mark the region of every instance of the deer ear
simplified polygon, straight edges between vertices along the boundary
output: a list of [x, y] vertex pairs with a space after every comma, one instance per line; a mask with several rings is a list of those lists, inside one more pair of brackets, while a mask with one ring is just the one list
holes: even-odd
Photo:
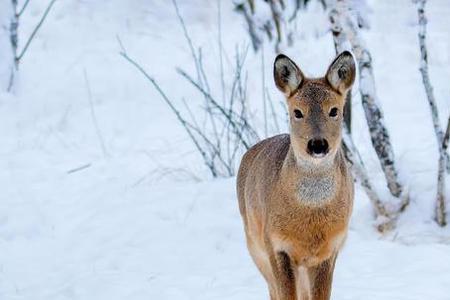
[[326, 74], [326, 78], [330, 85], [337, 91], [343, 95], [352, 85], [354, 83], [356, 70], [355, 67], [355, 61], [352, 54], [348, 51], [345, 51], [338, 55], [335, 59], [331, 64]]
[[274, 62], [274, 77], [275, 83], [278, 89], [283, 92], [286, 96], [290, 96], [299, 86], [304, 77], [302, 73], [295, 63], [291, 59], [285, 55], [279, 54], [276, 58]]

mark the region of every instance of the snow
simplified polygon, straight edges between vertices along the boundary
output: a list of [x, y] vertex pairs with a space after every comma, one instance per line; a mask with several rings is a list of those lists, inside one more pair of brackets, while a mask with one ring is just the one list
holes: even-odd
[[[0, 299], [28, 300], [69, 299], [268, 299], [266, 285], [247, 252], [235, 191], [235, 179], [211, 179], [198, 154], [171, 112], [151, 85], [119, 55], [118, 35], [131, 56], [141, 63], [179, 106], [183, 97], [201, 110], [199, 95], [174, 70], [179, 66], [191, 73], [195, 70], [171, 1], [58, 1], [22, 61], [13, 94], [0, 93], [0, 184], [2, 191], [0, 206]], [[450, 228], [441, 229], [432, 221], [436, 186], [438, 153], [429, 109], [418, 69], [420, 60], [417, 36], [417, 11], [410, 1], [369, 1], [371, 30], [362, 33], [372, 53], [377, 92], [385, 114], [402, 180], [408, 185], [412, 202], [400, 219], [396, 230], [385, 237], [375, 232], [370, 204], [362, 189], [357, 185], [354, 210], [348, 239], [335, 268], [332, 299], [384, 299], [389, 300], [450, 299]], [[430, 75], [443, 125], [450, 111], [450, 66], [449, 6], [447, 0], [429, 1], [427, 9]], [[334, 54], [331, 36], [322, 29], [326, 19], [318, 5], [311, 4], [298, 27], [298, 43], [284, 52], [295, 60], [306, 74], [318, 76], [324, 73]], [[220, 87], [219, 52], [217, 38], [217, 2], [196, 0], [178, 2], [195, 45], [202, 47], [213, 87]], [[370, 138], [355, 86], [353, 136], [381, 196], [388, 197], [376, 155], [370, 147]], [[229, 74], [236, 44], [250, 45], [242, 18], [232, 11], [232, 2], [222, 1], [223, 41], [227, 55], [225, 73]], [[246, 66], [251, 109], [261, 126], [261, 56], [250, 51]], [[21, 21], [19, 36], [21, 44], [32, 30], [46, 6], [46, 1], [31, 1]], [[265, 76], [271, 99], [279, 103], [283, 98], [271, 82], [273, 51], [265, 45]], [[102, 150], [91, 111], [84, 71], [91, 87], [93, 106], [106, 151]]]

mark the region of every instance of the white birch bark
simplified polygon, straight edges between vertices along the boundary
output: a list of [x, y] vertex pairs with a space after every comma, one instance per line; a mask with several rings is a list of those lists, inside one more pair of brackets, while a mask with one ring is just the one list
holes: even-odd
[[418, 36], [421, 56], [420, 67], [421, 75], [431, 112], [432, 119], [437, 141], [439, 153], [437, 184], [437, 192], [436, 199], [435, 216], [436, 222], [441, 226], [446, 226], [445, 180], [445, 169], [447, 168], [448, 160], [448, 155], [446, 152], [446, 148], [448, 144], [444, 139], [444, 135], [440, 123], [438, 110], [431, 83], [429, 76], [428, 65], [428, 56], [426, 44], [426, 30], [427, 20], [425, 14], [425, 10], [426, 0], [417, 0], [418, 10], [419, 31]]
[[445, 170], [446, 160], [444, 151], [440, 151], [439, 156], [438, 167], [437, 190], [436, 202], [435, 211], [435, 219], [438, 224], [443, 227], [447, 224], [446, 215], [446, 209], [445, 186]]
[[446, 158], [445, 155], [446, 153], [448, 155], [447, 151], [450, 137], [450, 116], [447, 122], [446, 132], [442, 144], [442, 151], [440, 152], [438, 170], [438, 181], [437, 192], [436, 215], [436, 220], [441, 226], [445, 226], [447, 222], [446, 217], [446, 209], [445, 188], [445, 179], [444, 164], [447, 164], [447, 171], [450, 163], [447, 156]]
[[450, 115], [447, 121], [446, 134], [445, 132], [444, 139], [442, 144], [445, 152], [446, 151], [447, 151], [450, 138]]

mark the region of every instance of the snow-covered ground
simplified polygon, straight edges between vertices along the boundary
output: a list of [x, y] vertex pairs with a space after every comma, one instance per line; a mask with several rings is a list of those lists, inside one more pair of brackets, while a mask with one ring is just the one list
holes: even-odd
[[[181, 98], [198, 103], [198, 94], [176, 74], [175, 66], [193, 71], [194, 67], [171, 1], [130, 0], [92, 1], [58, 1], [23, 60], [14, 94], [0, 94], [0, 299], [52, 300], [57, 299], [268, 299], [265, 283], [247, 253], [235, 193], [234, 178], [213, 180], [174, 116], [155, 91], [119, 54], [118, 36], [132, 57], [139, 61], [180, 106]], [[409, 186], [412, 202], [393, 233], [383, 237], [374, 231], [370, 205], [362, 190], [357, 187], [354, 211], [348, 241], [337, 262], [332, 299], [450, 300], [450, 228], [437, 228], [432, 219], [436, 184], [437, 151], [429, 110], [418, 70], [417, 22], [415, 6], [409, 0], [393, 1], [369, 1], [372, 10], [370, 31], [363, 33], [373, 54], [377, 89], [393, 141], [402, 179]], [[447, 0], [429, 0], [429, 55], [431, 76], [443, 123], [450, 110], [450, 6]], [[318, 5], [311, 5], [303, 16], [296, 47], [286, 50], [307, 74], [321, 76], [334, 54], [331, 37], [324, 29], [326, 19]], [[217, 1], [180, 1], [179, 6], [195, 44], [202, 47], [211, 81], [218, 87]], [[380, 191], [384, 188], [378, 163], [372, 150], [356, 87], [354, 93], [354, 138]], [[242, 46], [249, 43], [241, 17], [232, 11], [231, 1], [222, 1], [223, 43], [227, 53], [226, 64], [231, 65], [236, 44]], [[261, 101], [261, 56], [249, 50], [246, 67], [249, 93], [257, 117]], [[39, 19], [48, 1], [31, 1], [21, 23], [22, 42]], [[272, 84], [271, 69], [274, 53], [265, 47], [265, 79], [273, 100], [278, 102], [283, 99]], [[88, 85], [91, 92], [96, 122], [90, 107]]]

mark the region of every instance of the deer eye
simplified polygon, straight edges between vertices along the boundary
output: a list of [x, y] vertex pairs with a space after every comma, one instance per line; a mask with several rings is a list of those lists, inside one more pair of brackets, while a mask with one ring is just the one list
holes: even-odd
[[335, 107], [334, 107], [330, 110], [329, 115], [331, 117], [336, 117], [338, 113], [338, 109]]
[[303, 118], [303, 115], [301, 111], [297, 109], [294, 110], [294, 115], [296, 119], [300, 119]]

